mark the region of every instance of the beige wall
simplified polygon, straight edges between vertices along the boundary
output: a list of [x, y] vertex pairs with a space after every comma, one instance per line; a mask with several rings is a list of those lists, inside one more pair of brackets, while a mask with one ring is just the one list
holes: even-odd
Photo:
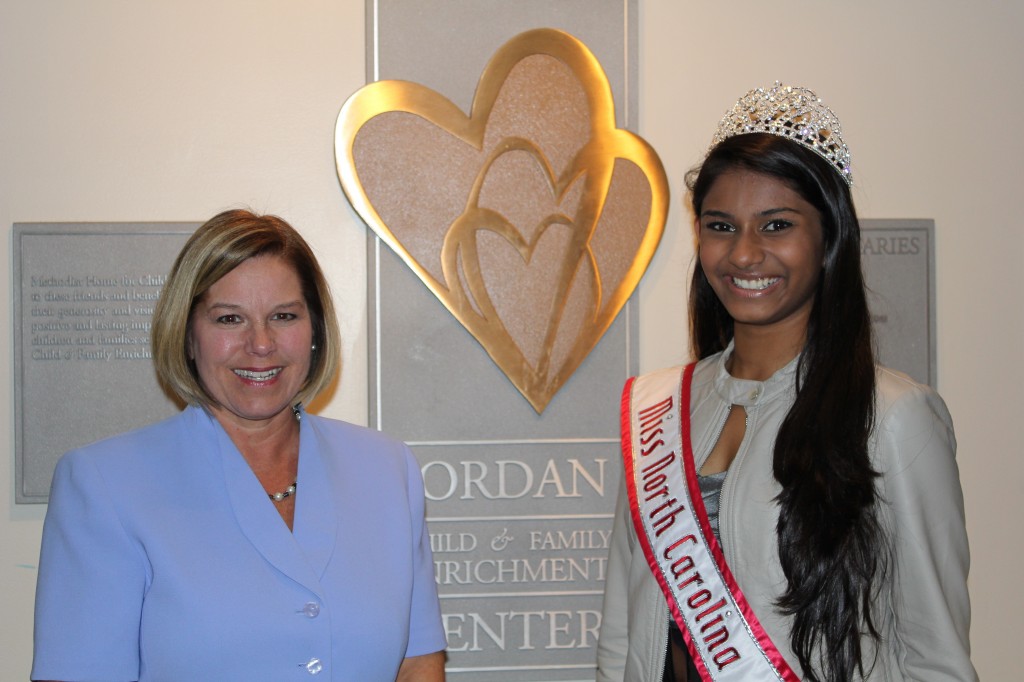
[[[778, 79], [814, 87], [841, 116], [852, 151], [859, 209], [864, 218], [932, 218], [936, 220], [939, 381], [956, 423], [973, 552], [974, 658], [984, 680], [1015, 679], [1011, 665], [1024, 609], [1024, 592], [1014, 584], [1022, 524], [1024, 420], [1011, 408], [1022, 404], [1017, 387], [1024, 385], [1024, 307], [1010, 286], [1024, 257], [1024, 232], [1015, 225], [1017, 162], [1024, 154], [1016, 112], [1024, 108], [1023, 5], [997, 0], [970, 3], [796, 1], [711, 3], [650, 0], [641, 3], [641, 132], [661, 154], [676, 190], [686, 169], [699, 158], [720, 115], [743, 90]], [[0, 244], [0, 316], [10, 321], [10, 225], [15, 222], [201, 220], [226, 207], [245, 205], [286, 216], [308, 237], [326, 265], [344, 322], [346, 365], [343, 382], [324, 413], [362, 423], [366, 418], [364, 227], [352, 216], [335, 178], [331, 146], [334, 119], [342, 100], [364, 82], [363, 0], [172, 2], [0, 0], [0, 228], [7, 234]], [[0, 473], [0, 679], [27, 679], [31, 647], [32, 598], [43, 507], [13, 505], [12, 388], [0, 392], [0, 431], [7, 434]], [[641, 288], [643, 369], [678, 362], [686, 355], [684, 288], [693, 251], [681, 191], [676, 191], [666, 238]], [[0, 384], [11, 387], [11, 333], [0, 334]]]

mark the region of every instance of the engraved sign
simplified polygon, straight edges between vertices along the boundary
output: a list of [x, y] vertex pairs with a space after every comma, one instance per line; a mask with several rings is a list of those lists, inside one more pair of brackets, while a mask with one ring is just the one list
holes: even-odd
[[380, 289], [371, 290], [381, 317], [372, 319], [375, 377], [371, 395], [371, 423], [410, 443], [423, 472], [431, 544], [448, 645], [447, 679], [456, 682], [542, 682], [593, 680], [612, 515], [621, 478], [618, 430], [618, 398], [623, 381], [636, 370], [635, 315], [631, 301], [599, 344], [541, 416], [536, 414], [481, 351], [467, 331], [451, 319], [393, 252], [379, 244], [370, 245]]
[[861, 221], [862, 235], [862, 261], [868, 292], [868, 301], [876, 338], [879, 363], [906, 373], [920, 383], [936, 386], [935, 302], [934, 273], [934, 222], [930, 220], [897, 220], [873, 219]]
[[[581, 651], [588, 657], [596, 642], [601, 620], [599, 607], [605, 576], [610, 533], [607, 504], [617, 491], [619, 462], [609, 447], [587, 442], [552, 444], [548, 447], [512, 442], [457, 449], [426, 445], [416, 448], [422, 462], [431, 514], [430, 532], [450, 659], [449, 676], [465, 671], [467, 680], [481, 680], [483, 672], [520, 671], [531, 663], [564, 670], [587, 670], [589, 661], [581, 663]], [[507, 674], [493, 679], [512, 679]]]
[[[638, 369], [636, 304], [627, 295], [604, 333], [555, 391], [541, 390], [532, 404], [471, 332], [391, 245], [369, 234], [370, 424], [410, 443], [423, 472], [435, 572], [448, 644], [446, 674], [449, 682], [592, 682], [612, 518], [621, 478], [618, 425], [619, 396], [624, 380]], [[426, 1], [367, 2], [368, 81], [399, 79], [422, 84], [448, 101], [448, 123], [478, 114], [475, 98], [496, 51], [516, 36], [539, 27], [559, 29], [579, 39], [600, 63], [614, 99], [614, 111], [603, 104], [604, 129], [630, 130], [636, 122], [636, 0], [521, 0]], [[524, 237], [517, 247], [569, 233], [565, 226], [589, 224], [576, 212], [584, 186], [558, 180], [588, 113], [576, 73], [547, 54], [519, 64], [533, 68], [530, 78], [497, 79], [511, 84], [491, 109], [502, 117], [531, 123], [520, 138], [556, 141], [552, 175], [529, 173], [531, 155], [512, 149], [483, 176], [482, 204], [470, 202], [472, 183], [454, 206], [456, 218], [469, 205], [498, 209]], [[516, 235], [505, 246], [496, 235], [482, 235], [481, 244], [515, 258], [481, 262], [480, 272], [444, 280], [439, 237], [423, 229], [427, 249], [410, 241], [408, 251], [425, 264], [436, 283], [479, 291], [479, 283], [502, 266], [525, 275], [524, 286], [487, 291], [510, 334], [531, 362], [551, 352], [549, 367], [565, 366], [569, 344], [558, 342], [546, 352], [549, 314], [529, 323], [537, 301], [562, 281], [555, 273], [563, 258], [554, 252], [538, 272], [511, 250]], [[598, 231], [594, 249], [607, 250], [579, 272], [609, 274], [603, 288], [577, 287], [574, 292], [598, 291], [610, 302], [642, 239], [637, 231]], [[378, 176], [372, 204], [394, 217], [430, 216], [408, 194], [387, 192], [388, 175]], [[447, 202], [448, 171], [460, 158], [442, 156], [438, 162], [419, 167], [427, 190], [418, 202]], [[589, 300], [571, 302], [566, 316], [570, 340], [583, 330]], [[392, 132], [431, 131], [431, 127], [409, 116], [392, 124]], [[516, 201], [491, 202], [489, 181], [502, 190], [521, 188]], [[525, 115], [561, 110], [572, 101], [580, 117]], [[641, 173], [632, 173], [629, 192], [643, 190], [648, 184]], [[570, 98], [543, 85], [555, 73]], [[568, 190], [564, 198], [551, 193], [550, 176]], [[465, 142], [452, 146], [456, 155], [476, 154]], [[644, 212], [624, 211], [606, 219], [631, 219]], [[378, 145], [359, 148], [366, 157], [383, 153]], [[524, 110], [510, 118], [509, 94]], [[545, 231], [535, 227], [562, 213]], [[551, 145], [536, 147], [549, 156]], [[650, 203], [650, 190], [638, 198]]]
[[151, 315], [173, 260], [197, 224], [78, 224], [14, 224], [14, 298], [16, 503], [46, 502], [55, 461], [67, 450], [171, 416], [180, 409], [160, 390], [152, 367], [149, 335]]

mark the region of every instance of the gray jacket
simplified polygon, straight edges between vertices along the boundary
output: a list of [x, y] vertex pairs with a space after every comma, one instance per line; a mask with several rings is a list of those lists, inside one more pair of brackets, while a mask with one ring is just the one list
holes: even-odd
[[[875, 469], [881, 473], [879, 488], [884, 505], [882, 515], [894, 547], [895, 567], [890, 582], [881, 589], [873, 611], [883, 640], [876, 648], [866, 639], [866, 651], [879, 650], [867, 679], [873, 681], [966, 681], [978, 679], [969, 657], [970, 610], [967, 586], [969, 559], [962, 495], [955, 458], [956, 445], [950, 416], [939, 394], [901, 374], [881, 367], [877, 369], [876, 422], [869, 446]], [[698, 470], [710, 452], [732, 404], [743, 406], [747, 413], [746, 434], [724, 482], [720, 504], [720, 529], [727, 561], [744, 594], [777, 648], [799, 675], [799, 664], [789, 645], [791, 621], [773, 605], [787, 584], [778, 557], [776, 537], [778, 483], [772, 475], [772, 452], [777, 431], [793, 401], [796, 359], [764, 382], [733, 379], [724, 369], [728, 350], [699, 362], [694, 374], [691, 402], [693, 450]], [[610, 553], [597, 661], [597, 682], [660, 682], [666, 653], [669, 615], [667, 605], [638, 545], [624, 493], [620, 490]]]

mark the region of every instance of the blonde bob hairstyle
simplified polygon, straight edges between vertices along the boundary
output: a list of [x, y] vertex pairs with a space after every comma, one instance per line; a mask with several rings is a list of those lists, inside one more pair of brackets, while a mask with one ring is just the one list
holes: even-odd
[[229, 210], [215, 216], [201, 226], [189, 239], [175, 261], [154, 311], [151, 334], [153, 354], [157, 375], [162, 385], [186, 403], [206, 407], [217, 406], [217, 402], [202, 385], [193, 360], [189, 357], [187, 349], [193, 310], [212, 285], [248, 259], [261, 256], [276, 256], [288, 263], [299, 277], [304, 298], [311, 317], [313, 336], [309, 374], [292, 403], [297, 404], [309, 401], [330, 383], [339, 367], [340, 335], [329, 288], [311, 249], [294, 228], [277, 216], [256, 214], [245, 210]]

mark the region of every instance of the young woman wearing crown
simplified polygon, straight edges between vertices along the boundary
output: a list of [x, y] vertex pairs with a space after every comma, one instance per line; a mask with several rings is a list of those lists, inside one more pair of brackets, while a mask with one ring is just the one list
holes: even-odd
[[622, 433], [625, 476], [613, 533], [598, 654], [597, 682], [921, 680], [976, 680], [969, 656], [968, 550], [951, 419], [940, 395], [900, 373], [875, 365], [871, 329], [860, 263], [860, 233], [850, 191], [849, 155], [834, 115], [810, 90], [776, 85], [747, 93], [723, 119], [704, 162], [687, 176], [699, 245], [689, 300], [695, 363], [630, 379], [623, 392]]

